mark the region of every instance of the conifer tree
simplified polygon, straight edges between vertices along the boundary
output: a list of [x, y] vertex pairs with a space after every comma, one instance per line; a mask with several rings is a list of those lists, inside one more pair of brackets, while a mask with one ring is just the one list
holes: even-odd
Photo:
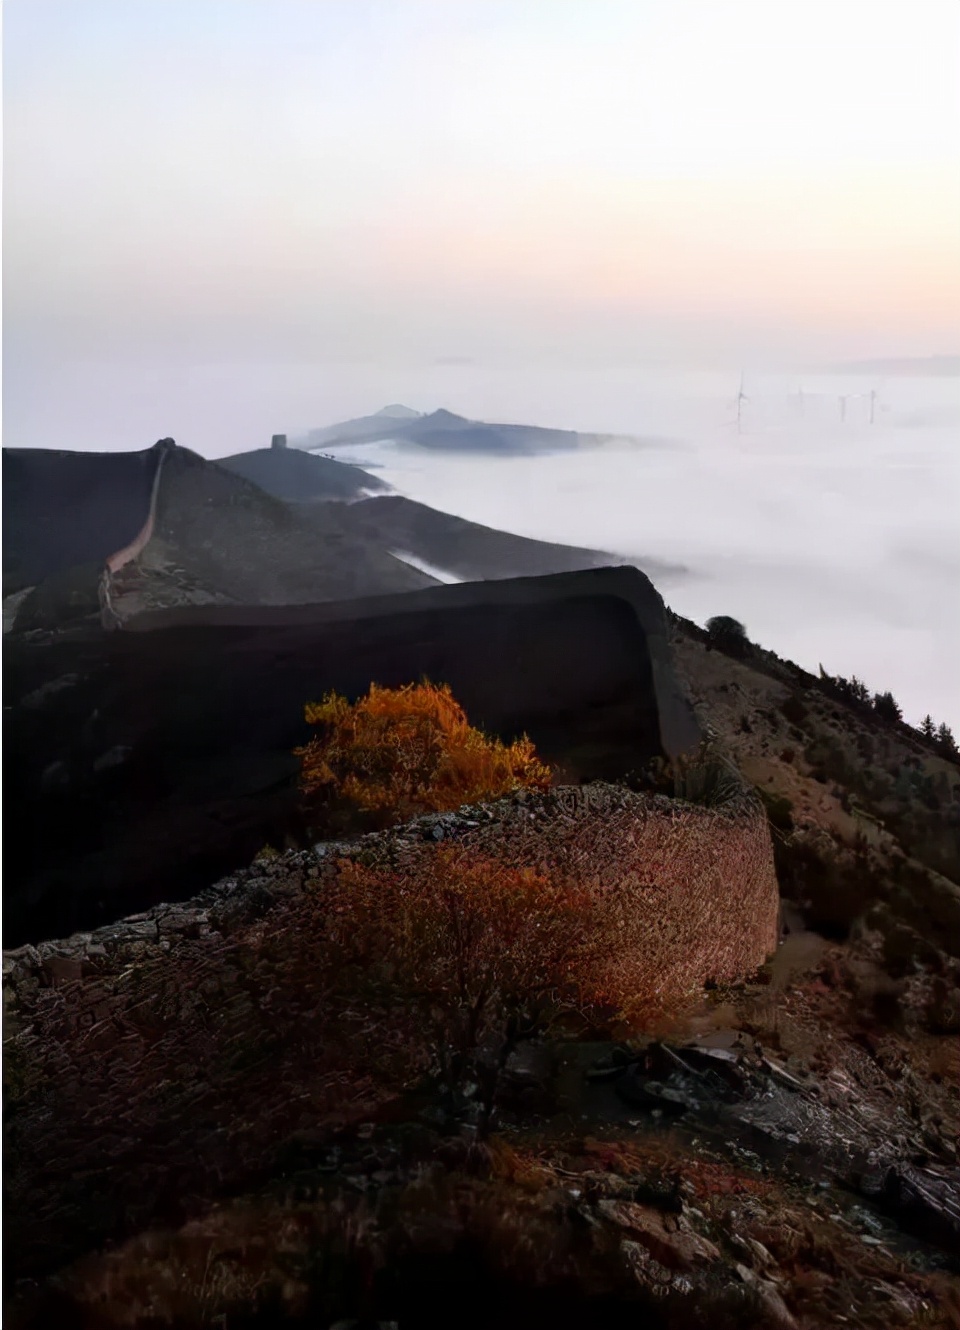
[[938, 749], [945, 755], [950, 756], [956, 756], [958, 752], [957, 745], [951, 729], [945, 722], [940, 724], [937, 730], [936, 741]]
[[849, 687], [850, 695], [854, 702], [870, 704], [870, 693], [865, 683], [854, 674], [849, 681]]
[[875, 694], [873, 700], [873, 706], [876, 713], [884, 719], [893, 722], [902, 720], [902, 711], [891, 692], [887, 692]]

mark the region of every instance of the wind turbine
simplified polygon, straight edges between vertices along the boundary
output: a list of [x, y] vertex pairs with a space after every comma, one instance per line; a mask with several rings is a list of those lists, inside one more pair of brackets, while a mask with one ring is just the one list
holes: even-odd
[[744, 375], [742, 370], [741, 372], [739, 390], [737, 401], [737, 416], [738, 434], [742, 434], [742, 404], [751, 400], [744, 394]]

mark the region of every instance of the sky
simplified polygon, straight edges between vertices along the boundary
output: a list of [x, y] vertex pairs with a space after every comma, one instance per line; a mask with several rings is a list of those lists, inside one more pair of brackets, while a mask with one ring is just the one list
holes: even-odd
[[[4, 405], [8, 442], [51, 446], [58, 431], [90, 445], [98, 400], [146, 392], [151, 402], [192, 391], [250, 394], [250, 376], [276, 377], [277, 366], [370, 365], [431, 364], [449, 357], [516, 367], [665, 361], [732, 364], [783, 359], [935, 354], [960, 350], [960, 3], [952, 0], [281, 0], [6, 0], [4, 7]], [[113, 447], [111, 428], [136, 417], [106, 406], [100, 432]]]
[[[6, 0], [3, 6], [3, 429], [5, 445], [132, 450], [167, 436], [212, 458], [397, 402], [575, 429], [673, 436], [684, 444], [669, 466], [644, 454], [617, 472], [623, 483], [546, 459], [530, 475], [445, 467], [398, 476], [416, 497], [536, 536], [688, 562], [693, 576], [670, 593], [690, 615], [740, 614], [767, 645], [893, 686], [916, 716], [927, 705], [955, 718], [957, 535], [959, 381], [856, 384], [849, 392], [879, 392], [878, 425], [862, 435], [835, 415], [842, 386], [771, 375], [827, 361], [960, 354], [960, 0]], [[732, 423], [744, 382], [752, 415], [743, 437]], [[813, 420], [811, 391], [820, 391], [827, 424]]]

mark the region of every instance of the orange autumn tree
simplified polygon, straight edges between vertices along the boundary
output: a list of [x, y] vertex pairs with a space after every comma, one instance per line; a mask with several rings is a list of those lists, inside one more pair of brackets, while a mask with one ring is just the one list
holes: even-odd
[[452, 810], [464, 804], [498, 798], [518, 788], [547, 789], [552, 776], [526, 735], [508, 746], [472, 726], [448, 687], [425, 682], [392, 689], [372, 684], [368, 693], [353, 704], [337, 693], [329, 693], [321, 703], [308, 703], [304, 717], [319, 731], [297, 754], [301, 760], [301, 788], [309, 805], [357, 809], [382, 821], [399, 820], [422, 813]]

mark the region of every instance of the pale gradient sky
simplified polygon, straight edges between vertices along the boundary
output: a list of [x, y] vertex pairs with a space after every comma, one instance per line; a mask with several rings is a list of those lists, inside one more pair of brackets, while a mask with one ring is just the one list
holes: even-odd
[[738, 362], [751, 355], [819, 357], [950, 352], [960, 348], [960, 2], [956, 0], [181, 0], [8, 0], [4, 6], [4, 293], [7, 425], [29, 432], [38, 395], [74, 380], [84, 367], [257, 366], [365, 358], [373, 364], [440, 357], [606, 363], [656, 356]]

